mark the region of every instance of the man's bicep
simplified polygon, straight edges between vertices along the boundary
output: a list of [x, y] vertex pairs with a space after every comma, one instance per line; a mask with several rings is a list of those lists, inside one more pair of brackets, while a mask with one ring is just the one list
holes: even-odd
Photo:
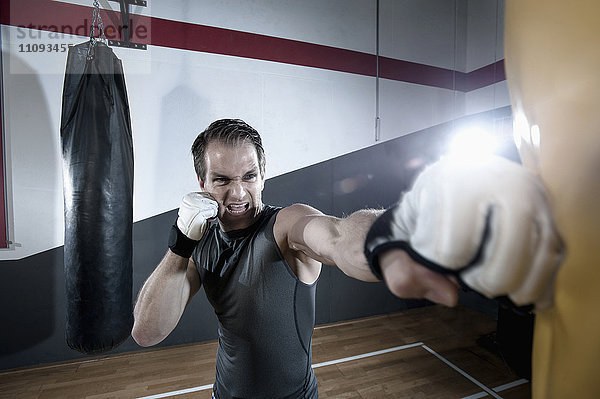
[[322, 263], [333, 265], [333, 250], [335, 243], [339, 236], [337, 225], [338, 219], [334, 217], [325, 215], [319, 211], [309, 206], [296, 204], [286, 208], [287, 211], [284, 217], [289, 218], [289, 228], [287, 236], [288, 246], [293, 250], [302, 252], [308, 256]]

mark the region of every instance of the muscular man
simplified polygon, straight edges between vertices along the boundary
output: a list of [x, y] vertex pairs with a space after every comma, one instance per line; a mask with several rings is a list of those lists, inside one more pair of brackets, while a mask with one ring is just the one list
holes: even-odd
[[[261, 195], [264, 185], [265, 157], [259, 133], [241, 120], [218, 120], [198, 136], [192, 147], [196, 172], [202, 192], [187, 194], [182, 201], [166, 255], [141, 289], [134, 311], [135, 321], [132, 336], [141, 346], [150, 346], [162, 341], [175, 327], [187, 304], [202, 284], [219, 320], [219, 342], [213, 391], [216, 398], [246, 397], [277, 398], [318, 398], [316, 379], [311, 367], [311, 338], [314, 325], [316, 283], [323, 264], [335, 266], [351, 277], [366, 281], [384, 277], [393, 293], [401, 297], [424, 298], [449, 306], [457, 303], [457, 279], [491, 297], [508, 295], [518, 304], [538, 303], [547, 306], [551, 301], [546, 294], [552, 282], [557, 242], [541, 188], [525, 169], [507, 161], [495, 159], [477, 168], [478, 184], [495, 178], [495, 185], [476, 184], [469, 190], [473, 168], [456, 168], [442, 160], [425, 171], [400, 206], [387, 211], [360, 210], [345, 218], [328, 216], [307, 205], [297, 204], [284, 208], [263, 205]], [[412, 248], [433, 259], [457, 269], [450, 278], [420, 265], [410, 255], [411, 247], [389, 248], [390, 234], [412, 243]], [[439, 193], [439, 201], [455, 204], [459, 198], [464, 206], [452, 215], [435, 199]], [[461, 267], [477, 254], [483, 239], [486, 249], [464, 275]], [[517, 194], [505, 192], [504, 187], [513, 184], [523, 189]], [[517, 212], [506, 209], [523, 201], [537, 206], [520, 206]], [[455, 250], [442, 253], [447, 257], [440, 260], [435, 257], [443, 248]], [[368, 229], [371, 233], [367, 245], [368, 264], [364, 249]], [[486, 217], [491, 208], [495, 211], [493, 218]], [[520, 230], [513, 240], [513, 229]]]

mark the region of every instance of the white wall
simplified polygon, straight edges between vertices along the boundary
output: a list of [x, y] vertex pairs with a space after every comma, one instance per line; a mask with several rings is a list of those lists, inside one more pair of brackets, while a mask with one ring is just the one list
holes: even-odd
[[[467, 0], [468, 14], [467, 22], [466, 67], [465, 72], [469, 72], [504, 59], [503, 39], [504, 35], [504, 0]], [[465, 96], [465, 114], [471, 114], [510, 105], [510, 100], [506, 80], [499, 83], [468, 92]]]
[[[463, 71], [465, 59], [464, 41], [465, 33], [466, 8], [463, 1], [431, 0], [380, 0], [380, 56], [407, 61], [453, 70]], [[380, 99], [381, 141], [388, 140], [448, 121], [460, 116], [463, 110], [464, 95], [452, 90], [384, 79], [380, 80]]]
[[[266, 148], [268, 178], [375, 144], [375, 78], [366, 76], [293, 65], [153, 46], [144, 52], [118, 48], [113, 51], [123, 60], [131, 111], [135, 159], [134, 217], [136, 221], [176, 208], [182, 195], [196, 186], [189, 147], [197, 134], [216, 118], [240, 117], [261, 131]], [[21, 245], [0, 252], [0, 259], [19, 259], [63, 244], [63, 224], [61, 158], [59, 134], [62, 88], [67, 54], [24, 54], [18, 52], [17, 28], [2, 25], [5, 134], [9, 191], [11, 239]], [[376, 0], [264, 0], [251, 2], [242, 0], [172, 0], [167, 2], [150, 0], [151, 8], [142, 11], [154, 17], [238, 30], [375, 54], [376, 48]], [[496, 47], [496, 34], [482, 35], [480, 31], [488, 31], [489, 24], [478, 24], [475, 14], [496, 15], [496, 1], [438, 0], [380, 0], [380, 52], [382, 56], [464, 71], [491, 63], [487, 43]], [[467, 112], [498, 106], [505, 86], [492, 87], [494, 100], [489, 100], [489, 88], [480, 89], [481, 93], [456, 93], [451, 90], [380, 79], [381, 140], [387, 140], [450, 120]], [[31, 31], [38, 42], [56, 42], [49, 32]], [[59, 43], [80, 43], [86, 38], [63, 35]], [[465, 41], [467, 36], [478, 38], [476, 42]], [[87, 5], [85, 1], [63, 1]], [[498, 52], [494, 50], [495, 59], [502, 59]]]

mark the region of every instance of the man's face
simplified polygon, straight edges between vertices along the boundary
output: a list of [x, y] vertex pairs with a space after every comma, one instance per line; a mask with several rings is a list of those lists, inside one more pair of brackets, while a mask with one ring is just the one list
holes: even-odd
[[241, 143], [237, 145], [230, 145], [219, 142], [210, 142], [207, 147], [205, 155], [205, 180], [199, 180], [201, 189], [211, 195], [219, 204], [218, 218], [223, 231], [228, 231], [242, 229], [251, 225], [257, 218], [262, 208], [262, 200], [261, 196], [264, 185], [264, 181], [260, 173], [258, 157], [254, 146], [249, 143]]

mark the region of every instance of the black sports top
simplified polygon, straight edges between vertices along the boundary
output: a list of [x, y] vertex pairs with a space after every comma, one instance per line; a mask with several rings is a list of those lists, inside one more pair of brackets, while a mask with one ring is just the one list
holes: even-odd
[[283, 258], [273, 235], [273, 227], [279, 208], [265, 206], [256, 222], [247, 228], [224, 233], [216, 221], [211, 223], [192, 255], [207, 296], [214, 309], [219, 321], [219, 339], [216, 363], [216, 378], [213, 391], [216, 398], [318, 398], [317, 383], [311, 364], [311, 340], [315, 319], [315, 300], [316, 282], [308, 285], [300, 281]]

